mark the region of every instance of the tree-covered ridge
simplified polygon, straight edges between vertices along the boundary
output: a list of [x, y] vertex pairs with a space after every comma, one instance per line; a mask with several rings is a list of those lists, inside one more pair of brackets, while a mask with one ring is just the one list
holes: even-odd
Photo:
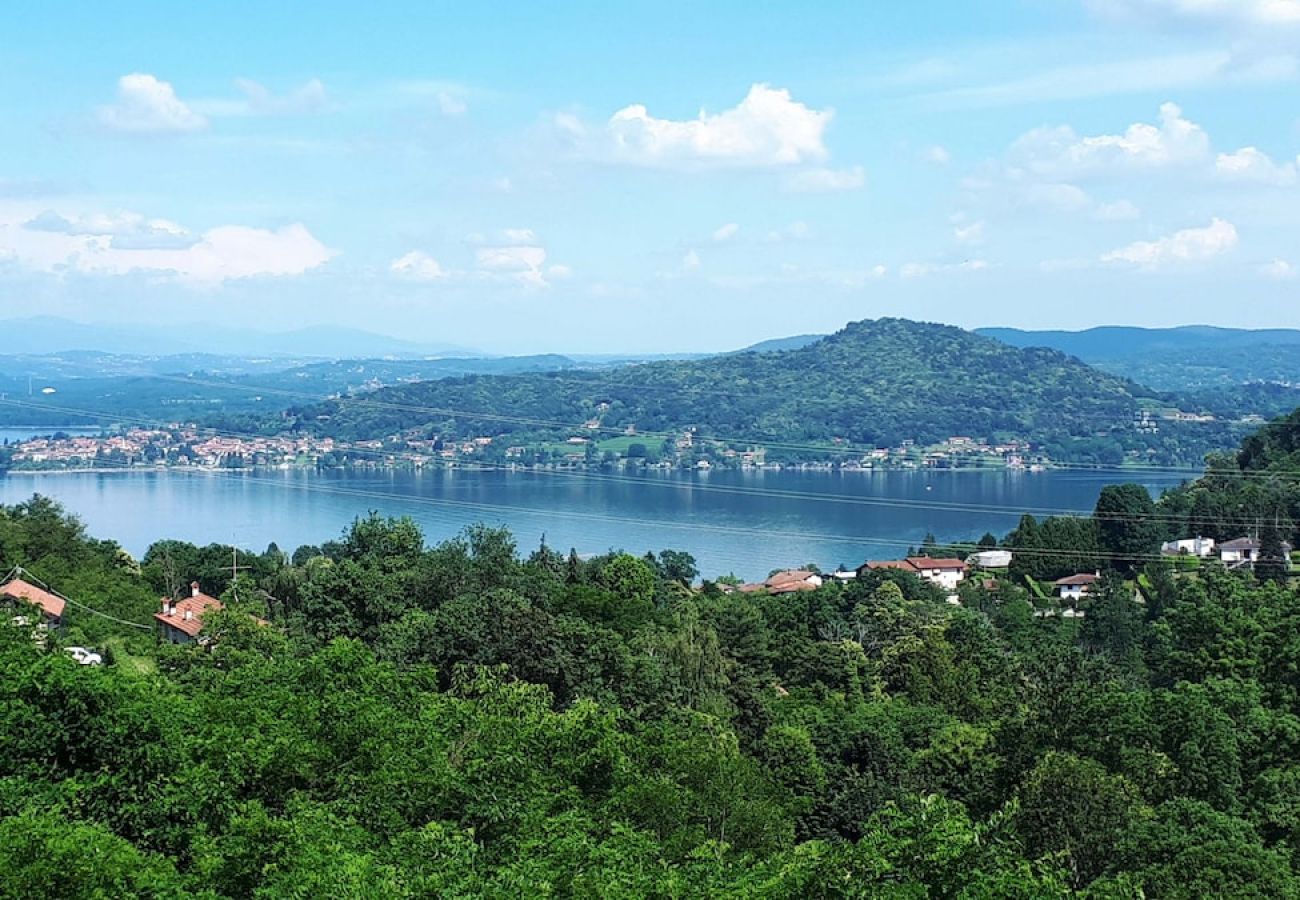
[[[1152, 547], [1176, 526], [1140, 487], [1107, 488], [1093, 518], [1026, 523], [1004, 541], [1030, 561], [1088, 546], [1103, 577], [1081, 620], [1042, 614], [1020, 575], [968, 578], [958, 608], [912, 573], [882, 569], [806, 592], [749, 595], [697, 580], [695, 562], [684, 552], [583, 558], [544, 546], [521, 556], [508, 532], [483, 526], [431, 547], [412, 521], [371, 515], [322, 546], [242, 555], [232, 576], [232, 548], [160, 541], [138, 564], [41, 501], [0, 509], [0, 563], [34, 568], [69, 594], [124, 621], [146, 622], [155, 597], [199, 579], [228, 609], [203, 620], [211, 645], [176, 648], [77, 606], [42, 649], [23, 628], [0, 627], [0, 896], [103, 897], [113, 896], [1114, 897], [1300, 896], [1300, 594], [1285, 576], [1152, 564]], [[96, 641], [108, 650], [104, 668], [76, 666], [59, 644]]]
[[657, 433], [688, 429], [737, 442], [801, 443], [846, 440], [860, 446], [892, 446], [905, 440], [938, 441], [953, 435], [1031, 438], [1048, 443], [1130, 430], [1139, 399], [1153, 395], [1136, 384], [1100, 372], [1058, 352], [1039, 348], [1017, 349], [954, 327], [895, 319], [854, 322], [837, 333], [801, 348], [775, 353], [743, 353], [701, 360], [645, 363], [601, 372], [568, 372], [457, 379], [385, 389], [366, 399], [341, 401], [293, 411], [298, 422], [347, 438], [377, 436], [427, 424], [452, 435], [499, 435], [526, 432], [571, 432], [589, 420], [605, 428]]

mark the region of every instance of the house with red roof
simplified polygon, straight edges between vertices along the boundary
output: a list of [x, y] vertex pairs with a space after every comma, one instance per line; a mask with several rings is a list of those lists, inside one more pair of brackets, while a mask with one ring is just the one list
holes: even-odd
[[1056, 580], [1054, 583], [1057, 595], [1064, 601], [1076, 602], [1085, 598], [1093, 592], [1095, 584], [1101, 579], [1097, 573], [1081, 573]]
[[23, 579], [15, 577], [0, 586], [0, 595], [10, 606], [20, 603], [33, 605], [39, 608], [43, 624], [53, 628], [61, 624], [66, 600]]
[[775, 594], [814, 590], [822, 586], [823, 580], [819, 574], [806, 570], [789, 570], [776, 573], [768, 578], [763, 584], [768, 593]]
[[927, 556], [913, 556], [902, 560], [870, 561], [860, 567], [859, 572], [875, 570], [892, 569], [909, 572], [939, 586], [950, 593], [955, 593], [960, 582], [966, 577], [967, 565], [963, 560], [952, 558], [934, 558]]
[[217, 599], [201, 592], [198, 582], [192, 582], [190, 595], [178, 601], [169, 597], [161, 598], [162, 607], [160, 612], [154, 614], [154, 618], [159, 624], [161, 636], [173, 643], [184, 644], [201, 642], [200, 634], [203, 629], [203, 616], [209, 612], [222, 610], [225, 606]]

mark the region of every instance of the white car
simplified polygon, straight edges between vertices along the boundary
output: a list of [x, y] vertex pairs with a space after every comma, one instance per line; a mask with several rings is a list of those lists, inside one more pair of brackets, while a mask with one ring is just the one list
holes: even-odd
[[84, 647], [74, 646], [65, 648], [65, 652], [69, 653], [80, 665], [102, 665], [102, 656]]

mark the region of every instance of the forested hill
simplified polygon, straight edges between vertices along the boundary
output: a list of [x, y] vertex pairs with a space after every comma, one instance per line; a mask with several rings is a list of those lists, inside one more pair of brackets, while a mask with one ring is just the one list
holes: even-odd
[[751, 352], [699, 360], [654, 362], [604, 371], [534, 373], [504, 377], [471, 377], [385, 389], [362, 399], [346, 399], [291, 411], [298, 422], [344, 438], [373, 437], [427, 424], [443, 434], [489, 435], [546, 430], [575, 432], [584, 422], [598, 422], [601, 428], [655, 433], [694, 428], [703, 436], [771, 442], [819, 442], [841, 439], [864, 445], [893, 445], [908, 439], [926, 443], [954, 435], [1016, 437], [1046, 441], [1083, 437], [1129, 427], [1140, 398], [1154, 395], [1135, 383], [1096, 370], [1059, 352], [1041, 348], [1018, 348], [954, 327], [895, 319], [854, 322], [839, 332], [797, 349], [770, 353]]
[[[1156, 329], [1108, 326], [1078, 331], [1028, 331], [1012, 328], [980, 328], [976, 332], [1018, 347], [1046, 346], [1071, 354], [1106, 371], [1127, 377], [1161, 390], [1176, 391], [1219, 389], [1239, 390], [1242, 385], [1257, 382], [1295, 386], [1300, 365], [1300, 329], [1237, 329], [1206, 326], [1186, 326]], [[1270, 407], [1268, 415], [1288, 411], [1300, 402], [1300, 393], [1292, 391]]]

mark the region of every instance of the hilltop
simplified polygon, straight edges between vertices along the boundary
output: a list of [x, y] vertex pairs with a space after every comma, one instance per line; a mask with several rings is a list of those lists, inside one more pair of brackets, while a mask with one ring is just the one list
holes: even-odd
[[1128, 429], [1141, 402], [1156, 400], [1155, 393], [1133, 382], [1100, 371], [1053, 349], [1015, 347], [956, 327], [897, 319], [853, 322], [837, 333], [782, 352], [747, 352], [699, 360], [653, 362], [594, 372], [548, 372], [501, 376], [474, 376], [382, 389], [363, 399], [349, 398], [290, 411], [295, 422], [347, 438], [376, 436], [428, 425], [444, 436], [577, 433], [586, 422], [590, 431], [627, 430], [655, 434], [694, 429], [701, 436], [743, 442], [828, 443], [837, 439], [865, 446], [889, 446], [905, 440], [930, 443], [955, 435], [1067, 441]]

